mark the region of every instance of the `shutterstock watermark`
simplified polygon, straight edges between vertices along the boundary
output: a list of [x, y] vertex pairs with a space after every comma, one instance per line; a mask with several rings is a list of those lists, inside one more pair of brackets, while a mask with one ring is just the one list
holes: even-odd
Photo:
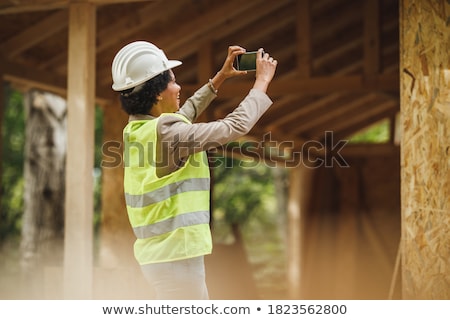
[[[310, 168], [324, 167], [329, 168], [336, 166], [341, 167], [350, 167], [341, 153], [349, 140], [335, 140], [333, 131], [326, 131], [322, 141], [310, 140], [301, 143], [293, 141], [274, 141], [270, 132], [264, 135], [260, 141], [233, 142], [223, 145], [211, 143], [207, 146], [209, 166], [216, 167], [223, 165], [231, 166], [240, 165], [245, 161], [245, 168], [262, 161], [271, 166], [279, 166], [291, 168], [301, 165]], [[125, 135], [126, 144], [120, 141], [107, 141], [102, 146], [103, 159], [100, 165], [104, 168], [109, 168], [134, 166], [143, 167], [147, 165], [161, 167], [174, 166], [178, 163], [182, 162], [186, 155], [202, 150], [201, 144], [191, 136], [187, 142], [176, 139], [176, 142], [162, 144], [156, 148], [154, 140], [143, 143], [136, 141], [129, 141]], [[224, 157], [235, 159], [240, 161], [224, 161]], [[190, 161], [191, 165], [200, 166], [200, 163]], [[158, 158], [154, 155], [158, 152]]]

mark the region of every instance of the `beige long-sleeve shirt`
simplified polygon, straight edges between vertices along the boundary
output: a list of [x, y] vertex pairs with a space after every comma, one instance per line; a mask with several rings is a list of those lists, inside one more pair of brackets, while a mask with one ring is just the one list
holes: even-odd
[[[157, 128], [158, 141], [157, 150], [157, 163], [162, 165], [157, 170], [158, 176], [164, 176], [176, 170], [184, 164], [185, 160], [190, 154], [211, 149], [235, 140], [248, 133], [264, 113], [272, 104], [271, 99], [262, 91], [255, 89], [251, 89], [249, 93], [242, 101], [235, 110], [222, 119], [205, 123], [188, 123], [175, 115], [165, 114], [159, 117]], [[204, 85], [193, 94], [183, 105], [177, 113], [182, 115], [192, 122], [209, 106], [211, 102], [216, 96], [208, 85]], [[147, 119], [152, 121], [155, 117], [149, 116], [130, 116], [130, 121]]]

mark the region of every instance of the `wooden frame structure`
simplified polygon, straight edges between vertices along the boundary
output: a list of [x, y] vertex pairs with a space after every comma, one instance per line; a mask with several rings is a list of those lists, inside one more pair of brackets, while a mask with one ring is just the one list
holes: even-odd
[[[263, 46], [281, 62], [269, 92], [275, 103], [250, 134], [248, 138], [258, 140], [269, 130], [275, 141], [292, 141], [292, 151], [298, 151], [308, 141], [324, 142], [326, 132], [333, 132], [336, 140], [342, 139], [382, 119], [389, 118], [394, 129], [396, 116], [400, 109], [400, 74], [399, 51], [399, 12], [408, 9], [411, 3], [383, 0], [347, 1], [333, 0], [227, 1], [209, 0], [194, 2], [186, 0], [179, 0], [168, 6], [166, 1], [110, 0], [5, 0], [0, 5], [0, 55], [1, 65], [0, 74], [5, 81], [23, 89], [35, 87], [57, 93], [67, 98], [69, 111], [66, 220], [66, 298], [90, 297], [92, 293], [92, 184], [90, 171], [92, 167], [94, 103], [101, 105], [106, 112], [118, 112], [117, 98], [111, 90], [110, 64], [116, 51], [126, 43], [136, 39], [147, 39], [165, 50], [168, 57], [183, 60], [183, 66], [177, 72], [177, 80], [183, 84], [183, 94], [185, 98], [220, 68], [227, 44], [236, 42], [248, 48]], [[247, 78], [230, 80], [221, 90], [214, 109], [205, 113], [203, 121], [225, 116], [249, 89], [252, 82], [251, 75]], [[343, 153], [348, 155], [395, 154], [399, 152], [392, 133], [390, 142], [382, 145], [358, 145], [346, 147]], [[302, 172], [293, 174], [290, 205], [290, 218], [293, 222], [292, 237], [297, 241], [300, 236], [296, 227], [301, 219], [300, 188], [298, 184]], [[296, 268], [300, 262], [295, 249], [290, 267], [292, 277], [298, 283], [301, 277]], [[292, 290], [293, 297], [299, 296], [299, 288], [294, 286]], [[446, 13], [448, 5], [440, 1]]]

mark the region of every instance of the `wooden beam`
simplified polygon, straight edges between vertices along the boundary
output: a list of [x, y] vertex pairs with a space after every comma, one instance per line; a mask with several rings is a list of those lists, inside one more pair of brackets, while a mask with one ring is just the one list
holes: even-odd
[[[236, 96], [235, 98], [227, 99], [221, 99], [221, 93], [219, 93], [218, 99], [221, 103], [214, 108], [214, 113], [215, 117], [219, 118], [224, 117], [230, 112], [235, 109], [245, 96]], [[297, 99], [298, 95], [286, 95], [277, 100], [277, 106], [281, 101], [287, 104]], [[292, 79], [298, 76], [295, 70], [281, 75], [276, 79], [283, 80]], [[288, 56], [288, 50], [283, 49], [277, 53], [277, 58], [281, 61], [285, 60], [283, 58]], [[273, 107], [268, 110], [268, 113], [271, 113], [273, 111]], [[223, 85], [225, 88], [227, 82]]]
[[[3, 80], [9, 82], [19, 85], [26, 88], [35, 88], [54, 93], [63, 97], [67, 97], [67, 77], [50, 72], [23, 65], [4, 58], [3, 59], [4, 64], [2, 68], [3, 74]], [[96, 103], [103, 105], [108, 103], [114, 96], [114, 94], [110, 88], [98, 88], [97, 92]]]
[[[5, 88], [5, 84], [3, 80], [4, 60], [0, 54], [0, 85], [1, 83], [0, 90], [0, 132], [3, 132], [4, 114], [5, 114], [6, 106]], [[3, 140], [5, 139], [0, 139], [0, 158], [3, 159]], [[0, 178], [3, 177], [3, 160], [0, 164]], [[3, 193], [3, 188], [0, 188], [0, 204], [2, 203]]]
[[200, 47], [198, 50], [198, 65], [197, 63], [198, 68], [197, 73], [198, 82], [201, 83], [207, 82], [209, 78], [213, 77], [213, 56], [212, 43], [211, 39], [207, 38], [200, 43]]
[[[116, 269], [125, 268], [135, 269], [129, 265], [134, 266], [135, 261], [132, 248], [136, 239], [131, 228], [129, 228], [129, 223], [128, 216], [124, 213], [126, 210], [123, 180], [124, 172], [122, 164], [122, 148], [118, 144], [122, 146], [123, 136], [123, 129], [126, 125], [128, 121], [128, 115], [124, 112], [122, 112], [120, 100], [115, 98], [109, 105], [105, 106], [105, 111], [103, 114], [103, 143], [102, 150], [109, 149], [107, 153], [103, 151], [103, 157], [101, 165], [102, 169], [102, 203], [101, 214], [102, 218], [101, 229], [101, 238], [99, 242], [97, 266], [110, 270], [112, 265]], [[121, 287], [126, 281], [130, 281], [129, 277], [125, 276], [126, 280], [117, 281], [113, 286], [108, 284], [105, 288], [117, 288], [126, 289]], [[114, 292], [123, 298], [127, 296], [125, 292]], [[108, 297], [112, 295], [105, 294]], [[113, 155], [111, 151], [115, 151]]]
[[357, 285], [356, 276], [358, 269], [358, 261], [357, 257], [358, 241], [358, 211], [360, 199], [359, 193], [360, 191], [360, 173], [357, 167], [351, 165], [351, 167], [335, 171], [339, 180], [340, 191], [336, 191], [339, 193], [339, 211], [336, 218], [335, 235], [335, 246], [334, 248], [339, 256], [339, 258], [334, 259], [335, 263], [332, 269], [336, 280], [332, 283], [334, 291], [339, 293], [339, 296], [345, 299], [356, 299]]
[[[281, 110], [285, 110], [285, 106], [291, 105], [297, 101], [303, 96], [309, 95], [306, 93], [302, 94], [296, 94], [284, 95], [277, 100], [275, 105], [268, 110], [264, 118], [260, 120], [260, 124], [266, 125], [267, 130], [272, 130], [277, 124], [274, 123], [274, 121], [279, 121], [278, 126], [282, 123], [288, 122], [292, 117], [308, 113], [316, 109], [317, 106], [307, 106], [303, 108], [299, 108], [294, 111], [295, 115], [291, 113], [287, 113], [280, 116]], [[360, 68], [360, 62], [356, 62], [351, 65], [345, 67], [330, 75], [331, 76], [343, 76], [347, 75], [356, 71]], [[319, 99], [322, 101], [322, 105], [335, 101], [341, 97], [343, 93], [338, 93], [333, 95], [333, 97], [326, 97]], [[297, 76], [293, 72], [288, 74], [293, 77], [287, 77], [283, 79], [290, 79]], [[270, 119], [270, 121], [265, 121], [265, 119]], [[278, 119], [273, 121], [273, 118]], [[319, 101], [313, 103], [315, 104], [319, 102]], [[268, 125], [264, 123], [269, 122]]]
[[297, 13], [298, 17], [297, 22], [297, 49], [298, 47], [297, 56], [297, 70], [301, 78], [309, 78], [311, 75], [311, 56], [312, 52], [311, 35], [311, 7], [310, 0], [306, 0], [302, 1], [299, 1], [297, 5]]
[[366, 75], [370, 75], [379, 73], [380, 67], [380, 15], [379, 0], [364, 0], [364, 5], [364, 71]]
[[250, 1], [234, 0], [232, 1], [220, 2], [220, 5], [208, 11], [208, 14], [202, 16], [201, 18], [193, 20], [189, 23], [177, 28], [171, 32], [171, 37], [162, 37], [158, 43], [164, 51], [168, 53], [172, 50], [177, 49], [201, 36], [205, 25], [207, 25], [209, 29], [213, 29], [221, 25], [225, 19], [229, 19], [230, 15], [236, 15], [254, 6], [255, 1]]
[[[399, 106], [399, 102], [394, 100], [390, 100], [384, 102], [369, 109], [366, 108], [360, 112], [355, 114], [351, 117], [346, 118], [348, 119], [337, 121], [333, 121], [327, 125], [323, 125], [325, 126], [335, 133], [335, 137], [339, 139], [343, 139], [350, 134], [364, 128], [369, 125], [387, 116], [389, 116], [397, 111]], [[311, 135], [314, 140], [320, 141], [324, 132], [324, 127], [316, 128]]]
[[166, 2], [163, 0], [89, 0], [90, 3], [93, 3], [97, 5], [103, 5], [116, 4], [125, 3], [144, 2]]
[[[276, 79], [272, 82], [268, 92], [272, 96], [283, 96], [287, 94], [293, 94], [298, 95], [300, 91], [309, 94], [318, 94], [322, 93], [347, 92], [390, 91], [399, 91], [399, 78], [398, 74], [384, 75], [385, 74], [368, 78], [361, 75], [318, 77], [307, 79], [298, 79], [284, 78], [280, 80]], [[4, 80], [53, 92], [66, 97], [66, 78], [59, 75], [47, 72], [13, 62], [9, 60], [4, 66]], [[220, 98], [231, 98], [237, 95], [245, 95], [251, 87], [254, 82], [249, 80], [231, 83], [226, 83], [221, 87]], [[114, 97], [109, 85], [97, 88], [97, 102], [102, 104]], [[183, 90], [194, 92], [202, 84], [183, 85]]]
[[313, 63], [313, 68], [318, 69], [325, 65], [329, 63], [333, 63], [334, 61], [339, 60], [340, 56], [348, 55], [350, 51], [354, 50], [358, 48], [362, 45], [363, 39], [359, 38], [341, 45], [338, 47], [328, 51], [326, 53], [314, 58]]
[[[230, 15], [224, 16], [224, 21], [215, 28], [211, 28], [203, 36], [213, 39], [225, 38], [231, 34], [233, 35], [233, 42], [237, 44], [243, 43], [250, 45], [248, 34], [252, 34], [251, 41], [258, 44], [265, 43], [267, 35], [294, 23], [296, 17], [291, 14], [292, 8], [287, 0], [283, 1], [265, 1], [263, 6], [260, 2], [252, 1], [253, 6], [235, 16]], [[179, 48], [175, 48], [167, 53], [170, 55], [182, 52], [181, 59], [196, 52], [197, 48], [195, 41], [182, 44]], [[281, 57], [291, 58], [294, 48], [285, 45], [284, 47], [277, 49], [276, 58], [280, 61], [286, 61]], [[258, 22], [260, 18], [270, 14], [273, 21], [262, 29]], [[183, 77], [188, 78], [192, 78], [192, 74], [193, 70], [183, 73]], [[216, 55], [215, 64], [220, 64], [224, 60], [217, 61], [224, 58], [220, 55]], [[258, 46], [245, 48], [249, 50], [258, 49]], [[223, 50], [227, 49], [225, 44]]]
[[[314, 38], [316, 43], [320, 44], [328, 42], [330, 38], [335, 34], [339, 34], [350, 25], [354, 25], [356, 23], [361, 20], [361, 14], [360, 10], [345, 10], [344, 12], [340, 12], [331, 16], [328, 15], [326, 19], [322, 19], [314, 24]], [[317, 1], [312, 1], [311, 5], [312, 9], [312, 16], [319, 17], [323, 15], [323, 12], [316, 7], [316, 5], [322, 3]], [[335, 3], [335, 0], [333, 0], [330, 2]]]
[[[262, 130], [257, 126], [249, 132], [248, 137], [252, 137], [252, 140], [256, 140], [258, 142], [263, 142], [262, 139], [274, 141], [278, 142], [282, 146], [281, 150], [290, 150], [290, 155], [287, 154], [282, 157], [271, 157], [274, 161], [279, 162], [284, 162], [289, 164], [288, 167], [293, 167], [297, 165], [301, 159], [298, 159], [293, 152], [297, 152], [301, 151], [303, 146], [307, 141], [297, 136], [290, 135], [283, 131], [279, 127], [274, 129], [270, 131]], [[316, 154], [316, 149], [311, 151]], [[264, 158], [263, 154], [261, 158]], [[266, 135], [269, 134], [269, 136]]]
[[[51, 10], [67, 8], [71, 0], [15, 0], [11, 2], [13, 3], [0, 5], [0, 15], [13, 14], [30, 12], [43, 11], [49, 11]], [[146, 2], [156, 2], [162, 0], [89, 0], [84, 2], [89, 2], [96, 5], [103, 5], [119, 3]]]
[[304, 185], [302, 182], [302, 168], [299, 167], [290, 169], [289, 184], [289, 195], [287, 208], [288, 222], [288, 238], [287, 245], [288, 255], [287, 275], [289, 287], [288, 288], [288, 294], [290, 299], [300, 299], [301, 295], [301, 253], [302, 243], [301, 239], [302, 235], [301, 228], [302, 228], [301, 219], [302, 210], [301, 209], [302, 202], [301, 201], [301, 193]]
[[32, 67], [26, 66], [4, 58], [3, 79], [6, 81], [19, 84], [26, 87], [33, 87], [48, 91], [64, 96], [66, 96], [66, 90], [67, 78], [50, 72], [43, 72], [43, 71]]
[[339, 151], [343, 158], [358, 157], [383, 157], [391, 155], [400, 153], [400, 147], [389, 143], [378, 144], [370, 143], [357, 143], [353, 144], [348, 144]]
[[32, 26], [9, 39], [2, 44], [2, 50], [6, 57], [11, 58], [32, 47], [36, 44], [53, 35], [67, 27], [68, 19], [68, 15], [67, 10], [61, 10], [38, 22]]
[[335, 121], [338, 117], [355, 110], [353, 109], [364, 109], [363, 106], [367, 104], [377, 96], [374, 94], [370, 93], [359, 97], [341, 106], [335, 106], [324, 111], [322, 115], [304, 123], [302, 125], [291, 131], [296, 134], [307, 131], [315, 127], [319, 127], [325, 123]]
[[93, 292], [93, 182], [94, 134], [95, 102], [95, 62], [96, 8], [94, 4], [83, 2], [75, 2], [70, 4], [69, 36], [68, 83], [68, 92], [67, 96], [68, 104], [66, 183], [64, 262], [64, 299], [91, 299]]
[[[159, 19], [160, 16], [170, 16], [178, 10], [178, 5], [168, 6], [165, 2], [157, 0], [159, 1], [149, 1], [149, 4], [140, 10], [137, 11], [135, 15], [129, 16], [125, 16], [121, 19], [110, 25], [98, 30], [96, 52], [100, 54], [109, 47], [121, 44], [117, 44], [118, 39], [126, 39], [139, 30], [144, 29]], [[51, 66], [55, 69], [55, 66], [64, 66], [67, 59], [67, 52], [61, 52], [61, 53], [40, 63], [39, 67], [44, 68]], [[98, 74], [98, 78], [105, 82], [100, 83], [103, 87], [107, 80], [110, 87], [111, 76], [109, 67]], [[154, 12], [158, 12], [159, 14], [155, 16]]]
[[[164, 2], [159, 2], [151, 3], [140, 10], [133, 16], [125, 16], [115, 23], [98, 30], [97, 54], [100, 55], [109, 48], [112, 47], [117, 46], [117, 51], [119, 50], [121, 44], [125, 44], [133, 38], [132, 35], [142, 29], [148, 28], [153, 23], [155, 23], [160, 16], [171, 16], [178, 11], [178, 6], [174, 5], [169, 6]], [[104, 68], [100, 70], [97, 76], [99, 85], [103, 87], [108, 87], [110, 91], [112, 81], [110, 68]], [[59, 56], [54, 58], [54, 63], [59, 64], [64, 53]], [[150, 41], [157, 44], [158, 39], [153, 39], [152, 35], [148, 35]], [[124, 40], [122, 43], [118, 43], [116, 39], [128, 39], [128, 41]], [[159, 14], [155, 16], [154, 12], [158, 12]]]
[[[213, 56], [212, 39], [207, 38], [200, 42], [200, 47], [198, 50], [198, 63], [197, 78], [198, 82], [206, 83], [209, 79], [213, 77]], [[198, 117], [197, 122], [207, 122], [209, 113], [207, 108], [206, 112], [204, 112]], [[184, 97], [185, 100], [190, 97]]]
[[269, 95], [273, 96], [296, 92], [304, 92], [310, 94], [336, 92], [357, 92], [380, 91], [399, 91], [399, 75], [395, 74], [381, 74], [373, 77], [365, 77], [361, 75], [338, 76], [320, 77], [316, 77], [309, 79], [299, 79], [292, 81], [278, 81], [275, 79], [271, 84], [269, 88]]
[[208, 152], [210, 156], [219, 155], [244, 160], [253, 159], [272, 167], [276, 165], [284, 165], [284, 167], [294, 167], [299, 165], [299, 159], [291, 157], [291, 150], [279, 144], [270, 147], [274, 149], [269, 149], [263, 144], [270, 143], [279, 143], [275, 140], [265, 141], [264, 138], [259, 137], [259, 138], [248, 135], [238, 139], [238, 142], [243, 144], [238, 145], [232, 144], [226, 144]]
[[[265, 14], [287, 3], [287, 0], [270, 2], [260, 0], [247, 2], [243, 6], [242, 1], [236, 0], [224, 2], [215, 7], [208, 12], [208, 20], [206, 21], [204, 16], [170, 30], [165, 31], [171, 34], [170, 40], [163, 35], [153, 37], [151, 41], [158, 45], [166, 54], [170, 58], [175, 58], [180, 60], [194, 53], [199, 49], [196, 40], [200, 37], [215, 39], [219, 39], [240, 29], [257, 17], [257, 14]], [[108, 74], [109, 70], [105, 70], [99, 75], [99, 79], [104, 79], [102, 85], [106, 84], [107, 79], [111, 77]], [[202, 26], [209, 23], [209, 27], [207, 33], [202, 33], [206, 30]], [[196, 69], [189, 71], [195, 73]], [[111, 32], [108, 34], [115, 34], [115, 32]], [[259, 27], [258, 30], [265, 30]], [[233, 23], [228, 22], [232, 19]]]
[[[301, 93], [314, 94], [340, 92], [358, 92], [381, 91], [399, 91], [399, 74], [382, 74], [370, 78], [359, 75], [340, 76], [320, 77], [316, 77], [308, 79], [280, 80], [274, 79], [271, 84], [268, 91], [270, 96], [274, 97], [292, 93]], [[220, 96], [224, 98], [228, 98], [246, 94], [253, 84], [253, 81], [237, 81], [232, 83], [228, 83], [221, 87], [221, 91]], [[183, 88], [187, 90], [194, 91], [200, 85], [195, 84], [191, 85], [184, 85]]]
[[270, 123], [266, 128], [269, 130], [271, 130], [282, 125], [291, 120], [302, 116], [315, 111], [325, 106], [338, 100], [343, 95], [340, 93], [335, 93], [326, 96], [322, 98], [320, 98], [304, 107], [298, 108], [294, 111], [290, 113], [279, 115], [272, 121]]
[[[303, 107], [288, 113], [284, 112], [280, 117], [280, 111], [284, 109], [284, 104], [289, 104], [296, 103], [300, 97], [309, 95], [312, 92], [306, 92], [303, 94], [292, 92], [289, 94], [282, 95], [279, 99], [276, 100], [276, 104], [268, 110], [267, 115], [260, 120], [260, 126], [263, 126], [264, 130], [273, 132], [278, 131], [277, 128], [282, 127], [284, 123], [291, 121], [291, 119], [306, 115], [310, 113], [315, 112], [321, 108], [342, 98], [343, 94], [348, 94], [348, 92], [336, 92], [338, 93], [329, 92], [332, 94], [321, 98]], [[220, 107], [215, 108], [215, 114], [218, 118], [226, 115], [226, 110], [222, 110], [226, 107], [218, 106]], [[286, 81], [292, 81], [292, 77], [284, 77], [277, 80]], [[223, 97], [222, 89], [219, 98]], [[335, 76], [341, 77], [341, 75], [337, 75]], [[294, 139], [291, 136], [290, 140]], [[230, 99], [231, 102], [234, 99]], [[301, 134], [298, 131], [297, 134]]]
[[[156, 21], [161, 16], [170, 16], [179, 8], [175, 5], [169, 6], [164, 2], [152, 2], [140, 10], [137, 11], [135, 15], [122, 17], [122, 18], [114, 23], [107, 26], [98, 31], [97, 53], [100, 53], [106, 49], [116, 44], [118, 39], [126, 39], [130, 37], [130, 35], [138, 31], [147, 27]], [[154, 12], [158, 12], [157, 16]], [[114, 34], [114, 37], [110, 36]]]
[[[215, 150], [213, 154], [218, 154], [233, 157], [239, 159], [245, 159], [252, 158], [265, 163], [270, 166], [277, 165], [284, 165], [289, 168], [298, 167], [301, 163], [302, 159], [294, 154], [303, 151], [304, 144], [311, 141], [294, 139], [294, 136], [288, 136], [275, 130], [272, 130], [270, 140], [276, 143], [280, 146], [287, 146], [286, 142], [291, 142], [292, 148], [278, 150], [285, 152], [284, 156], [279, 156], [272, 154], [269, 157], [267, 151], [260, 147], [261, 139], [265, 133], [258, 134], [257, 136], [245, 136], [241, 140], [247, 142], [254, 142], [256, 146], [249, 148], [249, 151], [234, 146], [230, 148], [226, 145], [222, 148]], [[347, 143], [343, 148], [338, 150], [340, 155], [345, 159], [350, 158], [367, 156], [372, 157], [384, 157], [399, 154], [400, 150], [400, 146], [389, 143], [382, 143], [378, 144], [372, 143]], [[311, 154], [319, 157], [323, 157], [327, 155], [331, 155], [330, 150], [322, 149], [311, 149]]]
[[0, 5], [0, 15], [14, 14], [30, 12], [45, 11], [66, 8], [69, 0], [46, 0], [48, 1], [42, 0], [43, 1], [35, 0], [18, 0], [8, 5]]
[[390, 118], [391, 117], [398, 112], [398, 102], [397, 106], [393, 106], [392, 108], [383, 109], [377, 113], [367, 115], [367, 117], [359, 121], [349, 124], [344, 128], [340, 128], [339, 131], [335, 130], [335, 135], [337, 140], [345, 139], [361, 130], [366, 128], [371, 125], [386, 118]]

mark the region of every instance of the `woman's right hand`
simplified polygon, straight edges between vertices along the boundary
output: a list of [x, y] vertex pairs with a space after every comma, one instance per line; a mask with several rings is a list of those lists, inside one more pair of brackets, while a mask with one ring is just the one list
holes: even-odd
[[255, 82], [253, 88], [261, 90], [264, 92], [266, 92], [269, 84], [272, 80], [274, 76], [278, 62], [272, 57], [267, 53], [263, 53], [264, 51], [261, 47], [258, 51], [256, 62], [256, 76]]

